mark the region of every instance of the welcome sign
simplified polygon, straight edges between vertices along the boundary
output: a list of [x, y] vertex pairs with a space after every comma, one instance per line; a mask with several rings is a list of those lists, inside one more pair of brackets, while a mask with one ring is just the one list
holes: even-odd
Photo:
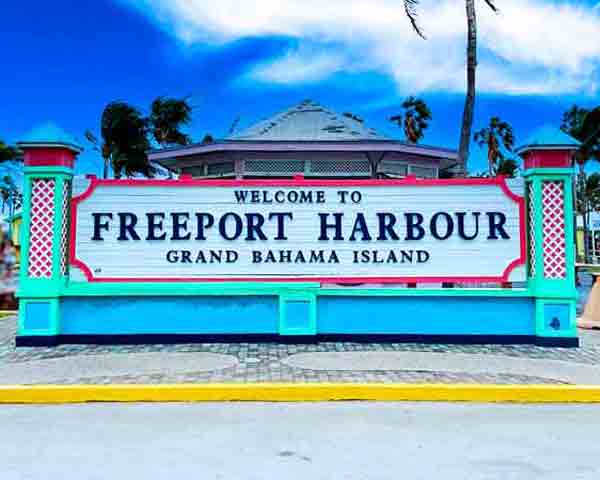
[[410, 178], [405, 180], [340, 181], [282, 180], [202, 181], [186, 180], [92, 180], [87, 190], [72, 200], [71, 264], [81, 269], [90, 281], [300, 281], [386, 283], [414, 281], [503, 281], [524, 279], [523, 272], [510, 276], [514, 269], [525, 262], [524, 222], [524, 200], [509, 190], [503, 179], [423, 180]]

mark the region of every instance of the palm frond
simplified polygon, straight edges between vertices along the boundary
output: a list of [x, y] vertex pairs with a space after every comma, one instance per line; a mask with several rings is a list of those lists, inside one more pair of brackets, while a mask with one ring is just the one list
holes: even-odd
[[422, 39], [426, 39], [426, 38], [417, 21], [418, 15], [417, 8], [419, 4], [419, 0], [404, 0], [404, 6], [405, 12], [411, 23], [413, 29]]
[[500, 12], [499, 11], [498, 7], [495, 5], [493, 0], [485, 0], [485, 3], [496, 13]]

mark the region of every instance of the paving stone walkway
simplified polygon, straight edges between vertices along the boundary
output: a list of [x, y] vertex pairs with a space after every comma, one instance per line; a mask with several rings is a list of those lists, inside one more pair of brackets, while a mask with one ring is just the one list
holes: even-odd
[[[594, 379], [600, 371], [600, 332], [582, 331], [582, 348], [547, 348], [524, 345], [507, 346], [495, 345], [454, 345], [351, 343], [283, 344], [191, 344], [169, 345], [66, 345], [50, 348], [15, 348], [16, 318], [0, 319], [0, 383], [34, 384], [39, 383], [168, 383], [199, 382], [301, 382], [466, 383], [574, 383], [583, 379]], [[313, 353], [333, 353], [349, 354], [324, 363]], [[376, 362], [365, 360], [365, 351], [376, 355]]]

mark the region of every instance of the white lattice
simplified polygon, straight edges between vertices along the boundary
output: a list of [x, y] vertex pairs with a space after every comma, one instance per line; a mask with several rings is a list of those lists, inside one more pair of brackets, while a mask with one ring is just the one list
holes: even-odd
[[550, 279], [560, 279], [566, 277], [566, 254], [564, 196], [564, 187], [562, 181], [543, 181], [542, 187], [543, 221], [544, 277]]
[[536, 251], [535, 234], [536, 228], [535, 217], [536, 213], [534, 195], [534, 190], [533, 183], [528, 184], [528, 198], [527, 202], [528, 208], [528, 213], [529, 227], [528, 231], [529, 245], [529, 276], [534, 278], [536, 267]]
[[31, 200], [31, 220], [29, 234], [30, 241], [29, 250], [28, 276], [32, 278], [50, 278], [52, 275], [52, 259], [54, 216], [55, 194], [55, 180], [46, 178], [34, 179], [32, 183]]
[[61, 209], [62, 215], [60, 245], [60, 270], [62, 275], [66, 275], [68, 271], [68, 253], [69, 223], [69, 209], [71, 193], [71, 182], [67, 180], [63, 183], [62, 200], [62, 205]]
[[325, 174], [329, 173], [338, 174], [357, 174], [370, 175], [370, 166], [369, 161], [365, 159], [366, 160], [315, 160], [311, 161], [310, 168], [310, 173], [320, 173]]
[[300, 174], [304, 173], [304, 160], [285, 160], [245, 160], [245, 173], [250, 174], [261, 174], [265, 175], [272, 174]]

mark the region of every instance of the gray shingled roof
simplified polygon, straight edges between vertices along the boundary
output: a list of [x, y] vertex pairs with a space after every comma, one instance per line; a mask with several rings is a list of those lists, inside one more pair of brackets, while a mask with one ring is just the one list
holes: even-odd
[[228, 140], [286, 141], [355, 141], [366, 140], [373, 141], [390, 139], [377, 133], [374, 129], [366, 127], [360, 119], [349, 114], [339, 114], [311, 100], [306, 100], [290, 108], [267, 119], [257, 123], [244, 130], [229, 137]]

